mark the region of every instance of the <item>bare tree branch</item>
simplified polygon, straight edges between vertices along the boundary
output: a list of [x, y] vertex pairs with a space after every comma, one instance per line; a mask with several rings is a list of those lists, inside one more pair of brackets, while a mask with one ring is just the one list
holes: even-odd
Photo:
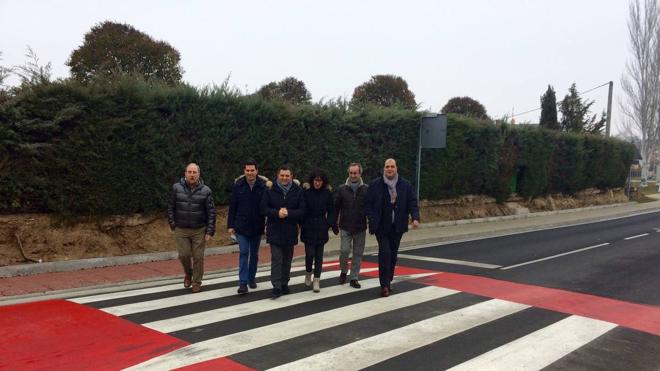
[[621, 84], [625, 97], [619, 104], [625, 118], [619, 128], [627, 135], [639, 135], [641, 146], [640, 151], [645, 163], [659, 143], [660, 133], [660, 127], [659, 122], [660, 112], [660, 10], [656, 0], [633, 0], [629, 7], [629, 16], [628, 25], [630, 44], [631, 58], [626, 65], [626, 70], [621, 79]]

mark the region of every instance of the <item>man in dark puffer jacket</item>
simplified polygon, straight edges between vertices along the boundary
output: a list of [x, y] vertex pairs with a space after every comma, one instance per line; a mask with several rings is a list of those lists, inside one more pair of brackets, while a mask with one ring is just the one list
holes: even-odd
[[198, 165], [191, 163], [186, 168], [185, 175], [179, 182], [174, 184], [168, 202], [168, 220], [170, 227], [175, 232], [177, 251], [185, 273], [184, 288], [192, 287], [192, 293], [200, 292], [203, 273], [203, 266], [205, 243], [211, 239], [215, 232], [216, 213], [212, 191], [200, 178], [200, 170]]

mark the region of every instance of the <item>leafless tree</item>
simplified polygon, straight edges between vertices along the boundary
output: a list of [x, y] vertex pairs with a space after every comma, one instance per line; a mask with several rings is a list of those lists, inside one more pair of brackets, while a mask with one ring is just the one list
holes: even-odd
[[620, 129], [627, 136], [638, 136], [641, 141], [640, 151], [645, 163], [660, 142], [660, 9], [657, 0], [632, 0], [629, 9], [629, 16], [628, 25], [630, 44], [631, 58], [627, 63], [625, 72], [621, 79], [622, 86], [624, 93], [624, 99], [619, 103], [624, 116]]

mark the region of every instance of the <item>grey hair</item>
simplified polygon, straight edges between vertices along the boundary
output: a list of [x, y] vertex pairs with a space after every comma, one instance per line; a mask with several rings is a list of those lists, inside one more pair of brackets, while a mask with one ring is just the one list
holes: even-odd
[[197, 169], [198, 173], [201, 174], [201, 169], [199, 165], [195, 163], [189, 163], [186, 167], [186, 168], [192, 165], [194, 165]]
[[359, 169], [360, 174], [362, 174], [363, 170], [363, 169], [360, 163], [356, 162], [351, 162], [353, 163], [350, 163], [347, 169], [347, 171], [350, 171], [350, 167], [357, 166]]

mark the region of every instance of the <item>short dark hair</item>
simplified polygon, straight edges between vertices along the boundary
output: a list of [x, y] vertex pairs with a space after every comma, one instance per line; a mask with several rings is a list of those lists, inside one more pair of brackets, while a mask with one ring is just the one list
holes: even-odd
[[314, 168], [311, 172], [308, 178], [308, 182], [312, 187], [314, 179], [319, 178], [323, 181], [323, 186], [326, 186], [328, 183], [328, 177], [327, 172], [322, 169], [318, 168]]
[[244, 161], [244, 169], [247, 166], [254, 166], [256, 170], [258, 167], [256, 161], [250, 158]]
[[287, 164], [283, 164], [279, 166], [277, 170], [277, 174], [279, 175], [280, 171], [290, 171], [293, 176], [293, 171], [289, 165]]

